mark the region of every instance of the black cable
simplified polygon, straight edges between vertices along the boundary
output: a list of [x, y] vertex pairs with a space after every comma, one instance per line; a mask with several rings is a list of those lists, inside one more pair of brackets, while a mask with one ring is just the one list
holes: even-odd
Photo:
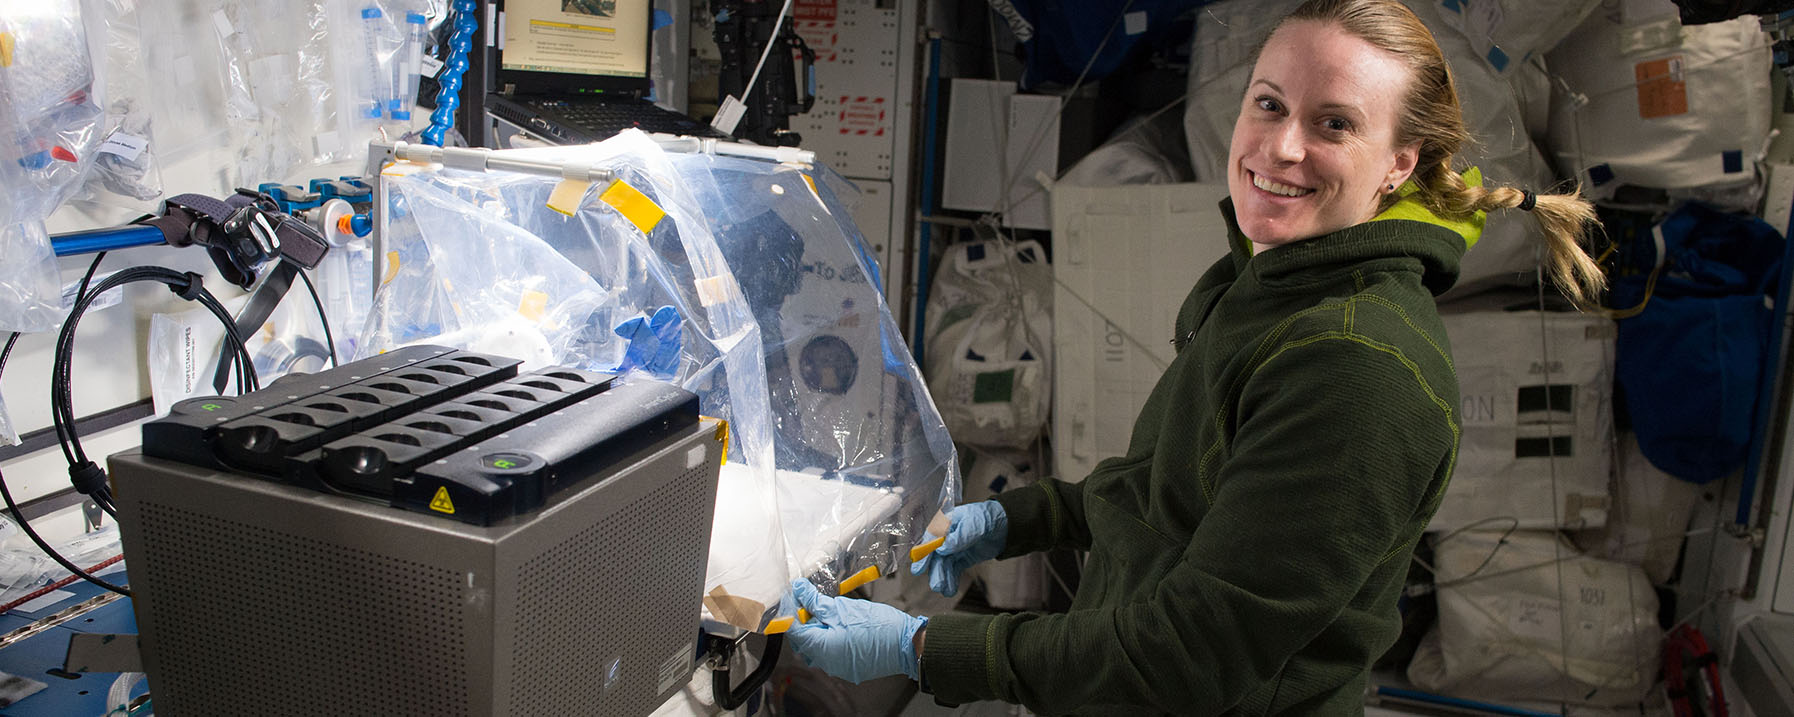
[[[102, 251], [97, 254], [85, 273], [80, 283], [74, 298], [78, 302], [87, 296], [90, 282], [108, 252]], [[76, 456], [71, 450], [71, 434], [67, 431], [62, 423], [53, 423], [57, 434], [59, 447], [63, 451], [66, 461], [72, 466], [77, 464]]]
[[189, 283], [197, 280], [197, 275], [184, 274], [161, 267], [133, 267], [107, 278], [91, 294], [83, 291], [64, 326], [58, 340], [51, 382], [52, 417], [69, 463], [70, 479], [79, 491], [116, 520], [117, 515], [102, 468], [88, 459], [74, 429], [75, 419], [72, 403], [72, 373], [73, 335], [80, 319], [96, 299], [112, 288], [139, 281], [160, 281], [187, 298], [195, 300], [224, 322], [238, 371], [240, 392], [253, 389], [256, 384], [251, 363], [240, 337], [236, 335], [227, 310], [202, 285], [193, 286]]
[[[52, 548], [35, 531], [19, 509], [9, 490], [3, 474], [0, 472], [0, 495], [18, 525], [42, 551], [60, 565], [75, 575], [102, 588], [130, 597], [131, 591], [100, 579], [81, 569]], [[0, 353], [0, 375], [3, 375], [4, 368], [12, 350], [21, 334], [13, 331]]]
[[258, 387], [250, 357], [228, 311], [203, 285], [194, 286], [189, 283], [198, 281], [197, 275], [186, 274], [163, 267], [141, 266], [122, 270], [102, 281], [94, 290], [76, 302], [58, 337], [51, 379], [51, 404], [53, 421], [59, 424], [59, 435], [66, 435], [73, 459], [70, 466], [71, 478], [84, 495], [105, 491], [103, 476], [87, 457], [73, 429], [75, 419], [72, 404], [71, 376], [72, 372], [73, 341], [79, 322], [96, 297], [113, 288], [134, 282], [153, 281], [162, 283], [199, 303], [221, 321], [226, 328], [225, 334], [238, 363], [240, 392], [247, 392]]
[[310, 294], [322, 323], [327, 349], [329, 353], [331, 367], [338, 367], [337, 355], [327, 314], [313, 283], [306, 271], [300, 269], [298, 273]]
[[102, 251], [97, 254], [84, 275], [81, 281], [75, 296], [77, 301], [86, 295], [89, 284], [107, 253], [106, 251]]

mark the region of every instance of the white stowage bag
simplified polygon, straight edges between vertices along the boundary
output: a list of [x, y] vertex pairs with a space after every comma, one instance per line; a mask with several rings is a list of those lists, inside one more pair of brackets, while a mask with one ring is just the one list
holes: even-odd
[[997, 239], [954, 245], [936, 276], [927, 318], [925, 376], [950, 436], [957, 442], [980, 446], [1021, 448], [1031, 444], [1045, 424], [1051, 396], [1053, 338], [1052, 315], [1052, 269], [1041, 246], [1032, 240], [1011, 244]]
[[1423, 640], [1408, 669], [1408, 678], [1419, 688], [1465, 697], [1498, 700], [1526, 699], [1612, 706], [1639, 702], [1655, 682], [1662, 631], [1657, 626], [1658, 599], [1642, 570], [1633, 565], [1585, 557], [1554, 532], [1462, 532], [1436, 545], [1439, 621]]
[[1190, 181], [1190, 175], [1182, 127], [1175, 113], [1165, 112], [1161, 115], [1128, 125], [1083, 158], [1060, 178], [1058, 182], [1080, 186], [1107, 186], [1145, 184], [1168, 184]]
[[[982, 578], [986, 605], [1003, 610], [1023, 610], [1044, 608], [1050, 591], [1047, 574], [1046, 553], [1037, 552], [1006, 559], [988, 561], [972, 567], [967, 573]], [[964, 476], [964, 504], [988, 499], [998, 493], [1027, 486], [1036, 482], [1040, 473], [1039, 458], [1028, 451], [968, 448], [961, 451]]]
[[1592, 196], [1606, 200], [1624, 185], [1670, 189], [1754, 183], [1754, 165], [1769, 139], [1771, 109], [1769, 41], [1753, 15], [1718, 23], [1680, 27], [1673, 14], [1653, 22], [1626, 25], [1624, 14], [1599, 12], [1591, 16], [1548, 56], [1549, 65], [1570, 95], [1553, 104], [1549, 141], [1565, 172], [1573, 171]]
[[1671, 578], [1692, 516], [1701, 499], [1699, 486], [1676, 478], [1650, 464], [1638, 446], [1637, 437], [1627, 432], [1620, 442], [1620, 463], [1613, 475], [1611, 489], [1614, 505], [1606, 527], [1577, 533], [1576, 540], [1591, 555], [1641, 566], [1654, 584], [1667, 584]]
[[1459, 30], [1479, 58], [1491, 69], [1504, 76], [1520, 70], [1534, 55], [1541, 55], [1555, 47], [1583, 19], [1601, 5], [1601, 0], [1557, 0], [1551, 3], [1534, 0], [1478, 0], [1471, 2], [1456, 0], [1438, 0], [1436, 12], [1446, 23]]
[[[1446, 12], [1431, 3], [1412, 0], [1407, 3], [1434, 34], [1454, 72], [1466, 123], [1475, 141], [1458, 155], [1458, 165], [1481, 167], [1487, 184], [1543, 188], [1553, 185], [1554, 175], [1532, 139], [1544, 117], [1544, 99], [1549, 96], [1549, 80], [1537, 62], [1517, 63], [1500, 74], [1481, 57], [1471, 41], [1442, 16]], [[1197, 14], [1184, 126], [1197, 182], [1224, 181], [1233, 128], [1252, 69], [1253, 53], [1281, 18], [1299, 4], [1299, 0], [1232, 0], [1204, 7]], [[1497, 212], [1490, 216], [1479, 244], [1463, 258], [1458, 284], [1445, 298], [1467, 295], [1489, 287], [1527, 283], [1535, 277], [1537, 225], [1522, 212]]]
[[1448, 336], [1459, 383], [1458, 416], [1462, 430], [1456, 468], [1429, 530], [1442, 531], [1474, 526], [1501, 528], [1512, 525], [1525, 529], [1598, 527], [1607, 523], [1612, 424], [1613, 345], [1617, 330], [1610, 319], [1573, 312], [1475, 310], [1508, 295], [1497, 292], [1443, 308], [1441, 316]]

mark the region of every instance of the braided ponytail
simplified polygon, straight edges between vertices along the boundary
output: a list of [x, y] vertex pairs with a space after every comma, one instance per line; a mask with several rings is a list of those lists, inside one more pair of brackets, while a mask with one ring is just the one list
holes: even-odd
[[1568, 193], [1537, 194], [1512, 187], [1467, 187], [1459, 173], [1440, 163], [1437, 170], [1415, 177], [1421, 190], [1415, 194], [1425, 206], [1442, 216], [1463, 217], [1475, 212], [1524, 208], [1529, 199], [1533, 205], [1527, 210], [1538, 220], [1548, 254], [1547, 263], [1552, 280], [1578, 307], [1597, 306], [1607, 279], [1600, 266], [1583, 248], [1582, 242], [1590, 227], [1598, 224], [1593, 206], [1580, 196], [1579, 189]]
[[[1464, 123], [1454, 78], [1440, 48], [1425, 25], [1398, 0], [1308, 0], [1283, 20], [1314, 20], [1330, 24], [1404, 61], [1412, 75], [1397, 129], [1396, 146], [1419, 144], [1419, 156], [1412, 180], [1420, 189], [1413, 196], [1434, 213], [1447, 218], [1464, 218], [1476, 212], [1520, 207], [1531, 193], [1509, 187], [1469, 187], [1452, 167], [1453, 157], [1472, 139]], [[1580, 197], [1578, 192], [1534, 195], [1531, 212], [1539, 222], [1548, 252], [1550, 273], [1555, 283], [1579, 306], [1595, 306], [1606, 280], [1598, 264], [1582, 249], [1581, 240], [1596, 220], [1592, 205]], [[1380, 211], [1399, 199], [1390, 193]]]

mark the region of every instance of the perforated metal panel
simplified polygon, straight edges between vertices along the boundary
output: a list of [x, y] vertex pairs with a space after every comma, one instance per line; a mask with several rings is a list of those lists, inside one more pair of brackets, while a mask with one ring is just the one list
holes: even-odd
[[519, 602], [511, 628], [516, 636], [509, 714], [647, 714], [662, 703], [670, 687], [682, 686], [690, 675], [704, 566], [714, 495], [715, 466], [707, 465], [686, 472], [616, 512], [616, 519], [595, 524], [519, 566], [515, 577]]
[[157, 644], [157, 704], [181, 715], [306, 714], [468, 715], [464, 581], [453, 571], [146, 501], [137, 514], [142, 542], [131, 558], [138, 585], [154, 589], [155, 600], [139, 606], [138, 617]]
[[611, 474], [591, 476], [546, 510], [495, 526], [475, 526], [356, 500], [130, 454], [112, 456], [125, 549], [131, 560], [146, 667], [158, 690], [158, 711], [177, 717], [258, 714], [329, 715], [499, 715], [586, 714], [625, 717], [647, 716], [690, 677], [717, 474], [716, 425], [704, 424], [665, 442]]

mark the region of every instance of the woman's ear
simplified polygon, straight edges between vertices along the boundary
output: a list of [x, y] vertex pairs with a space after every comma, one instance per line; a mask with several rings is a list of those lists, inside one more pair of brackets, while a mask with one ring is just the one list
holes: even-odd
[[1420, 143], [1416, 142], [1403, 147], [1397, 148], [1392, 166], [1384, 182], [1385, 186], [1399, 187], [1411, 177], [1417, 165], [1419, 148]]

